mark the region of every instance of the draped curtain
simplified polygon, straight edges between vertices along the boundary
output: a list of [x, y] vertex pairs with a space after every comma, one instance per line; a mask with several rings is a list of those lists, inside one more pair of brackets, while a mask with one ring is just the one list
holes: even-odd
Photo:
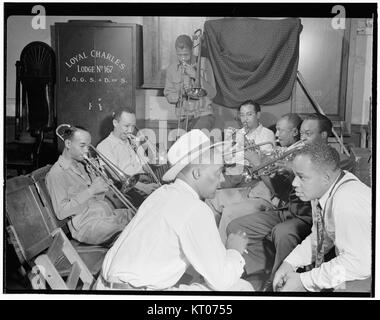
[[212, 65], [217, 87], [217, 94], [213, 100], [216, 104], [231, 108], [236, 108], [243, 102], [250, 98], [261, 105], [279, 103], [289, 99], [296, 78], [299, 56], [299, 35], [302, 29], [301, 21], [297, 18], [290, 18], [278, 20], [270, 20], [250, 18], [225, 18], [206, 21], [204, 25], [204, 44], [206, 53]]

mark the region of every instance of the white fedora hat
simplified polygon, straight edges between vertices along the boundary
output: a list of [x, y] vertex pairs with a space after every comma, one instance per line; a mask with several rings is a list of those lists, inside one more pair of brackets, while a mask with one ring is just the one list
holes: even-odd
[[206, 151], [220, 144], [211, 144], [210, 140], [205, 133], [198, 129], [194, 129], [186, 133], [179, 138], [172, 146], [169, 150], [167, 158], [171, 167], [163, 176], [162, 179], [167, 182], [174, 180], [180, 171]]

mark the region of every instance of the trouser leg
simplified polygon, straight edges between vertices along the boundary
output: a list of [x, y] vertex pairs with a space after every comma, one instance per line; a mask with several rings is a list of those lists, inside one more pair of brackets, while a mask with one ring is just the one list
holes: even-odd
[[223, 243], [226, 243], [227, 235], [227, 227], [230, 222], [238, 218], [252, 214], [260, 211], [267, 206], [267, 202], [263, 199], [258, 198], [256, 199], [249, 199], [237, 203], [233, 203], [225, 206], [222, 213], [219, 225], [219, 232]]
[[276, 211], [261, 211], [234, 220], [227, 226], [227, 235], [241, 230], [247, 234], [248, 240], [247, 250], [249, 254], [242, 254], [246, 262], [245, 269], [247, 275], [265, 271], [267, 265], [264, 244], [264, 240], [271, 232], [274, 226], [281, 222], [280, 214]]
[[227, 189], [221, 189], [217, 190], [215, 197], [212, 199], [207, 199], [206, 202], [214, 213], [215, 218], [218, 225], [221, 218], [225, 207], [231, 204], [237, 203], [247, 199], [245, 195], [244, 199], [244, 188], [229, 188]]
[[302, 220], [297, 217], [294, 217], [278, 224], [273, 228], [271, 234], [270, 239], [273, 243], [275, 247], [275, 254], [274, 263], [272, 271], [272, 276], [274, 275], [278, 268], [282, 263], [285, 258], [291, 253], [296, 246], [300, 243], [310, 234], [311, 230], [311, 219]]

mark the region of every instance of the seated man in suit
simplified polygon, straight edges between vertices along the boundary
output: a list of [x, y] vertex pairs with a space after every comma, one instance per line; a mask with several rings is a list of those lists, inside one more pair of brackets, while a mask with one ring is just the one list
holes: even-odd
[[[371, 195], [370, 188], [358, 180], [356, 176], [339, 168], [340, 161], [338, 152], [327, 144], [321, 143], [309, 145], [297, 152], [293, 161], [293, 169], [295, 176], [293, 183], [297, 194], [303, 201], [311, 201], [312, 205], [313, 226], [311, 234], [288, 255], [274, 276], [273, 286], [276, 291], [312, 291], [331, 290], [349, 292], [370, 292], [371, 282]], [[307, 266], [314, 263], [312, 270], [297, 274], [296, 270], [300, 267]], [[326, 255], [335, 245], [335, 257], [329, 261], [325, 260]]]
[[[295, 193], [294, 187], [288, 194], [288, 205], [279, 210], [272, 210], [266, 211], [257, 209], [252, 207], [250, 214], [232, 221], [228, 227], [228, 232], [233, 232], [237, 229], [241, 229], [246, 232], [250, 240], [248, 244], [248, 250], [249, 254], [245, 256], [246, 260], [246, 269], [247, 277], [252, 276], [253, 281], [257, 281], [255, 275], [266, 269], [270, 264], [271, 250], [263, 250], [268, 249], [267, 240], [273, 243], [275, 252], [273, 265], [270, 276], [267, 283], [263, 283], [263, 289], [268, 290], [272, 289], [271, 283], [275, 273], [285, 258], [311, 231], [312, 220], [310, 203], [302, 201]], [[306, 144], [313, 144], [320, 143], [327, 144], [332, 128], [332, 123], [327, 117], [320, 114], [310, 114], [304, 119], [300, 127], [301, 140]], [[248, 211], [237, 204], [225, 209], [226, 212], [230, 211], [234, 212], [239, 211], [243, 213]], [[290, 173], [288, 182], [293, 181], [294, 175], [288, 168], [285, 172]], [[279, 196], [280, 200], [284, 200], [283, 196]]]
[[[291, 250], [309, 234], [311, 229], [311, 212], [310, 203], [302, 201], [297, 197], [291, 185], [294, 175], [286, 163], [283, 163], [271, 177], [262, 176], [262, 180], [269, 186], [273, 193], [270, 205], [258, 208], [252, 200], [229, 205], [224, 208], [220, 227], [227, 228], [226, 234], [241, 229], [246, 233], [249, 239], [247, 250], [247, 254], [244, 255], [246, 262], [244, 277], [252, 282], [256, 288], [265, 289], [267, 279], [269, 287], [274, 273]], [[276, 125], [276, 134], [284, 151], [291, 150], [299, 138], [299, 128], [301, 124], [301, 120], [297, 114], [286, 114], [279, 119]], [[265, 274], [271, 269], [270, 275]]]
[[126, 209], [120, 209], [112, 210], [108, 203], [104, 200], [104, 196], [108, 189], [108, 186], [102, 178], [93, 176], [84, 164], [84, 158], [88, 152], [88, 147], [91, 143], [91, 137], [89, 132], [84, 129], [77, 127], [70, 127], [63, 132], [64, 145], [64, 149], [61, 156], [48, 173], [46, 178], [46, 182], [54, 210], [58, 218], [62, 220], [70, 217], [68, 224], [73, 238], [81, 242], [89, 244], [103, 244], [106, 242], [111, 242], [124, 228], [128, 223], [132, 217], [130, 212]]
[[[287, 204], [292, 186], [291, 185], [292, 176], [291, 175], [291, 170], [282, 167], [269, 177], [264, 175], [260, 177], [261, 184], [265, 187], [260, 189], [267, 191], [260, 193], [257, 186], [252, 190], [245, 188], [250, 191], [244, 196], [232, 198], [228, 198], [224, 189], [217, 192], [224, 192], [224, 198], [219, 197], [221, 204], [221, 217], [219, 225], [219, 229], [221, 236], [223, 242], [227, 236], [226, 231], [228, 224], [233, 220], [237, 218], [254, 212], [263, 210], [281, 205], [283, 207]], [[276, 135], [281, 146], [275, 149], [285, 151], [299, 140], [299, 128], [302, 121], [297, 114], [288, 113], [284, 115], [277, 121], [276, 128]], [[246, 152], [247, 158], [253, 164], [257, 165], [261, 162], [255, 162], [255, 158], [251, 159], [250, 152]], [[231, 193], [233, 189], [227, 189]], [[242, 195], [241, 191], [238, 195]], [[268, 160], [263, 159], [262, 161]]]
[[[305, 141], [306, 144], [317, 143], [323, 143], [328, 144], [328, 138], [332, 135], [332, 131], [333, 125], [330, 119], [323, 115], [318, 113], [306, 115], [303, 120], [300, 131], [301, 135], [301, 139]], [[342, 153], [339, 153], [340, 159], [340, 165], [341, 169], [347, 170], [351, 172], [353, 171], [355, 163], [354, 159]]]
[[[145, 151], [138, 140], [133, 134], [136, 127], [136, 117], [134, 113], [125, 108], [121, 108], [114, 113], [113, 118], [113, 130], [107, 138], [106, 138], [97, 145], [97, 149], [109, 160], [127, 175], [132, 176], [136, 174], [144, 173], [145, 166], [148, 166], [148, 160], [144, 153]], [[148, 195], [158, 187], [158, 184], [151, 182], [144, 183], [141, 178], [128, 193], [134, 205], [137, 207], [141, 204]]]

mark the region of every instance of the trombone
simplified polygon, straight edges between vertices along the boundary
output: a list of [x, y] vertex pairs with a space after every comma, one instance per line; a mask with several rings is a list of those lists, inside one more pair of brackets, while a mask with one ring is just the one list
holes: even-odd
[[141, 141], [143, 143], [147, 143], [147, 146], [151, 151], [156, 156], [158, 152], [146, 136], [142, 136], [143, 140], [141, 140], [135, 135], [131, 133], [127, 136], [131, 144], [134, 148], [136, 154], [140, 161], [144, 166], [143, 166], [149, 175], [151, 175], [155, 182], [156, 183], [160, 186], [162, 186], [161, 182], [160, 181], [147, 161], [142, 157], [140, 155], [137, 149], [138, 149], [138, 145], [137, 141]]
[[[202, 29], [198, 29], [192, 34], [193, 41], [198, 39], [198, 44], [194, 46], [194, 44], [192, 50], [198, 46], [198, 50], [196, 66], [196, 77], [194, 82], [190, 89], [185, 90], [183, 83], [181, 87], [178, 103], [179, 105], [179, 113], [177, 127], [177, 138], [179, 138], [180, 122], [181, 124], [183, 110], [184, 98], [188, 101], [190, 99], [194, 100], [198, 100], [207, 95], [207, 91], [201, 86], [201, 49], [202, 45], [203, 35]], [[185, 74], [184, 67], [188, 64], [184, 61], [181, 61], [182, 72], [182, 76]], [[188, 116], [186, 113], [186, 121], [185, 130], [187, 133], [188, 125]]]
[[[133, 214], [135, 214], [137, 210], [135, 206], [130, 202], [124, 194], [130, 190], [139, 180], [139, 174], [131, 176], [127, 175], [122, 171], [108, 159], [93, 146], [90, 143], [89, 149], [96, 154], [96, 158], [90, 157], [85, 153], [84, 158], [88, 171], [92, 173], [96, 176], [101, 177], [107, 184], [112, 191], [127, 208], [131, 209]], [[64, 136], [59, 132], [62, 127], [65, 127], [69, 129], [74, 127], [68, 124], [62, 124], [57, 127], [56, 131], [56, 135], [64, 142]], [[113, 175], [122, 183], [121, 190], [118, 189], [112, 179], [108, 177], [107, 173], [104, 171], [104, 167], [111, 175]], [[100, 165], [100, 161], [104, 162], [104, 166]]]

